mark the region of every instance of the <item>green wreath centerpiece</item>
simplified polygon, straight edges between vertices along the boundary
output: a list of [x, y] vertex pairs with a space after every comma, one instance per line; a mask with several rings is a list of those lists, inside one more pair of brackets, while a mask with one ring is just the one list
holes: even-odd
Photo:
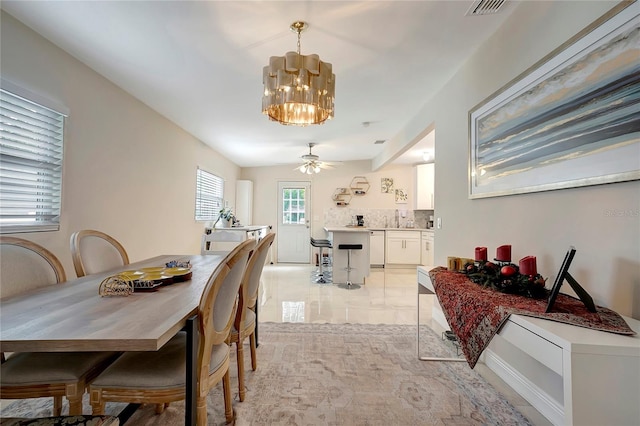
[[481, 262], [466, 263], [463, 270], [470, 280], [475, 283], [495, 290], [503, 293], [514, 294], [537, 299], [543, 299], [548, 297], [548, 291], [545, 287], [546, 281], [540, 274], [532, 275], [526, 275], [520, 274], [518, 266], [507, 262], [501, 262], [495, 263], [488, 261]]

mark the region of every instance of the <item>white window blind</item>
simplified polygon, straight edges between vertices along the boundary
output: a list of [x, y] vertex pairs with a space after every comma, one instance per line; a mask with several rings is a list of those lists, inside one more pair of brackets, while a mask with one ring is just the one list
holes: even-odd
[[7, 233], [59, 230], [63, 153], [64, 115], [0, 88], [0, 233]]
[[195, 218], [198, 221], [209, 221], [216, 220], [223, 205], [224, 183], [223, 179], [213, 174], [197, 168]]

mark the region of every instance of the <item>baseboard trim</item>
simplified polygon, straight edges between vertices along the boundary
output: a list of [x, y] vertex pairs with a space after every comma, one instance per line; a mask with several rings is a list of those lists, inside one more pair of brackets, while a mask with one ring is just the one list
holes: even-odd
[[507, 384], [526, 400], [553, 424], [558, 425], [564, 424], [564, 407], [550, 397], [542, 390], [500, 358], [495, 352], [487, 348], [484, 352], [484, 361], [488, 368], [501, 378]]

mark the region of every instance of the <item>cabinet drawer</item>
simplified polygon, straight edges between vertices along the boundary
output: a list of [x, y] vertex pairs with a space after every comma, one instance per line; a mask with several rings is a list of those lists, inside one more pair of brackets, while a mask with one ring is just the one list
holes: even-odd
[[386, 237], [389, 238], [397, 238], [405, 240], [412, 239], [420, 239], [420, 231], [386, 231]]
[[531, 331], [523, 327], [508, 320], [499, 331], [500, 336], [530, 356], [561, 376], [563, 375], [562, 348], [543, 338]]

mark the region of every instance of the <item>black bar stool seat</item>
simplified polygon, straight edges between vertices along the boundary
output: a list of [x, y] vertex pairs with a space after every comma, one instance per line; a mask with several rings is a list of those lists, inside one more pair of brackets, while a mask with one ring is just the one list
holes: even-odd
[[363, 245], [361, 244], [340, 244], [338, 247], [339, 249], [344, 250], [358, 250], [363, 248]]
[[327, 248], [329, 249], [333, 248], [330, 240], [326, 239], [316, 239], [310, 236], [310, 242], [312, 246], [318, 248], [318, 272], [316, 282], [319, 283], [326, 283], [330, 282], [325, 277], [325, 272], [323, 269], [324, 258], [323, 253], [323, 248]]
[[347, 250], [347, 266], [345, 269], [347, 272], [346, 288], [350, 289], [355, 288], [361, 287], [357, 284], [353, 284], [350, 279], [350, 273], [354, 268], [350, 267], [351, 250], [363, 250], [363, 244], [339, 244], [338, 247], [339, 250]]

